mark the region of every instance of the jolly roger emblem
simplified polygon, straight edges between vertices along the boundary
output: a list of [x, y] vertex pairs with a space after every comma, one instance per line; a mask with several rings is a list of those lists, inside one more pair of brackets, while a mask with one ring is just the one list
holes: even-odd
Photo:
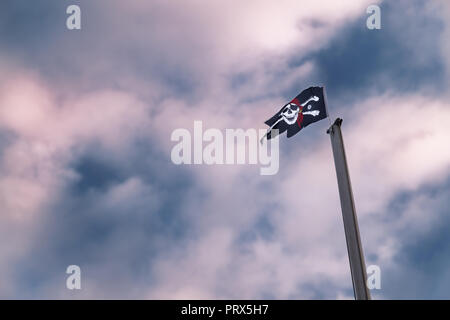
[[269, 127], [269, 128], [265, 136], [268, 140], [272, 138], [272, 130], [277, 129], [279, 134], [287, 130], [287, 137], [290, 137], [294, 135], [303, 128], [312, 123], [327, 117], [326, 107], [324, 102], [323, 87], [310, 87], [299, 94], [298, 96], [281, 108], [281, 110], [270, 119], [265, 122]]
[[[293, 102], [289, 103], [284, 107], [280, 113], [280, 120], [284, 120], [288, 125], [294, 125], [299, 118], [303, 118], [303, 115], [309, 115], [316, 116], [320, 114], [320, 110], [311, 110], [313, 106], [309, 105], [305, 108], [309, 111], [304, 111], [305, 105], [312, 101], [320, 101], [319, 97], [315, 96], [311, 96], [306, 102], [300, 104], [300, 106]], [[300, 125], [302, 123], [297, 123]], [[277, 125], [276, 124], [271, 126]]]

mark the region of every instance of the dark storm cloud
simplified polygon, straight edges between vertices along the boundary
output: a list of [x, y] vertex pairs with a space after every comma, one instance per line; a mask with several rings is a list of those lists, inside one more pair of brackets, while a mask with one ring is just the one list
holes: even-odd
[[386, 222], [389, 225], [395, 225], [396, 217], [409, 214], [416, 207], [410, 205], [418, 198], [424, 198], [420, 207], [425, 220], [433, 221], [425, 223], [430, 225], [425, 232], [413, 233], [408, 229], [396, 229], [393, 234], [402, 244], [401, 249], [394, 259], [392, 265], [382, 270], [382, 296], [389, 299], [448, 299], [449, 293], [447, 284], [450, 277], [448, 270], [450, 260], [446, 252], [450, 250], [449, 243], [450, 220], [448, 213], [448, 195], [450, 191], [450, 184], [447, 179], [445, 183], [432, 187], [424, 187], [419, 190], [407, 193], [393, 200], [389, 209], [389, 216], [394, 218]]
[[[148, 11], [146, 15], [128, 11], [119, 11], [120, 1], [99, 2], [75, 1], [60, 1], [50, 0], [40, 1], [38, 6], [30, 5], [29, 1], [20, 0], [3, 2], [0, 14], [0, 44], [6, 57], [18, 62], [23, 66], [37, 71], [48, 80], [57, 85], [62, 92], [83, 92], [101, 88], [117, 88], [138, 91], [141, 95], [146, 93], [127, 82], [132, 78], [148, 87], [150, 82], [156, 82], [167, 91], [165, 95], [178, 94], [186, 98], [196, 93], [196, 85], [198, 81], [198, 71], [192, 65], [189, 54], [195, 41], [188, 41], [195, 35], [186, 33], [181, 28], [177, 33], [177, 37], [186, 38], [186, 42], [170, 43], [170, 39], [165, 39], [151, 29], [157, 28], [157, 24], [162, 18], [159, 12]], [[82, 30], [69, 31], [66, 27], [66, 8], [73, 3], [81, 6]], [[78, 79], [83, 79], [81, 85]], [[148, 28], [150, 32], [144, 32]]]
[[[131, 155], [126, 164], [111, 157], [104, 157], [105, 153], [101, 151], [89, 152], [89, 158], [80, 158], [73, 168], [79, 176], [79, 180], [68, 186], [67, 194], [55, 202], [49, 207], [35, 243], [31, 249], [34, 254], [15, 262], [19, 266], [14, 273], [17, 285], [15, 298], [53, 297], [55, 292], [46, 292], [47, 283], [58, 282], [66, 276], [63, 272], [68, 265], [75, 264], [81, 266], [83, 273], [85, 290], [97, 293], [97, 298], [106, 297], [124, 297], [124, 292], [130, 298], [138, 298], [145, 294], [145, 288], [153, 282], [154, 277], [151, 273], [151, 264], [159, 259], [161, 255], [181, 246], [188, 233], [191, 238], [195, 233], [191, 226], [192, 222], [181, 206], [192, 193], [186, 191], [193, 187], [191, 180], [182, 170], [175, 170], [166, 162], [158, 164], [158, 156], [143, 153]], [[143, 167], [142, 162], [144, 158], [153, 159], [153, 166]], [[71, 298], [61, 282], [62, 297]], [[108, 292], [97, 292], [96, 286], [108, 288]], [[122, 198], [118, 191], [125, 190]], [[165, 170], [169, 174], [161, 176]]]

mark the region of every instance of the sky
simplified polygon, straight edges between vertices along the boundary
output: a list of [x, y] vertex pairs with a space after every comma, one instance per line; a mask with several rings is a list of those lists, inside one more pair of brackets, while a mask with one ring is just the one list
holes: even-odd
[[[4, 0], [0, 7], [0, 299], [353, 299], [353, 293], [330, 140], [326, 132], [330, 121], [316, 122], [292, 138], [280, 137], [280, 169], [276, 175], [261, 176], [257, 165], [175, 165], [170, 157], [174, 143], [170, 134], [179, 127], [193, 131], [194, 120], [202, 120], [204, 128], [265, 128], [264, 122], [302, 90], [312, 85], [326, 85], [330, 116], [344, 118], [342, 126], [366, 263], [381, 268], [381, 288], [371, 292], [374, 299], [450, 299], [450, 86], [450, 2], [442, 0], [358, 1], [205, 1], [189, 0], [178, 3], [156, 0], [105, 1]], [[81, 267], [82, 290], [66, 289], [66, 269], [70, 264]], [[66, 8], [73, 3], [81, 7], [81, 30], [66, 29]], [[366, 8], [373, 3], [381, 7], [381, 30], [368, 30]]]

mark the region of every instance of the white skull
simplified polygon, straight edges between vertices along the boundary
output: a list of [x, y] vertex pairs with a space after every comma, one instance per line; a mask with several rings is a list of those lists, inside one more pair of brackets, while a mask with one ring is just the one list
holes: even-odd
[[288, 103], [281, 112], [281, 115], [286, 123], [290, 125], [294, 124], [296, 121], [300, 110], [299, 106], [293, 103]]

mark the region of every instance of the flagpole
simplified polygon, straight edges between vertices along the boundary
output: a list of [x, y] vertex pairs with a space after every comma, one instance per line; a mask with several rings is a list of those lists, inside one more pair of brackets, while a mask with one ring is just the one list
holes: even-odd
[[342, 119], [337, 118], [327, 131], [330, 135], [336, 171], [340, 198], [345, 233], [353, 285], [354, 295], [356, 300], [371, 300], [370, 292], [366, 284], [367, 276], [363, 252], [360, 237], [355, 207], [346, 157], [341, 129]]

